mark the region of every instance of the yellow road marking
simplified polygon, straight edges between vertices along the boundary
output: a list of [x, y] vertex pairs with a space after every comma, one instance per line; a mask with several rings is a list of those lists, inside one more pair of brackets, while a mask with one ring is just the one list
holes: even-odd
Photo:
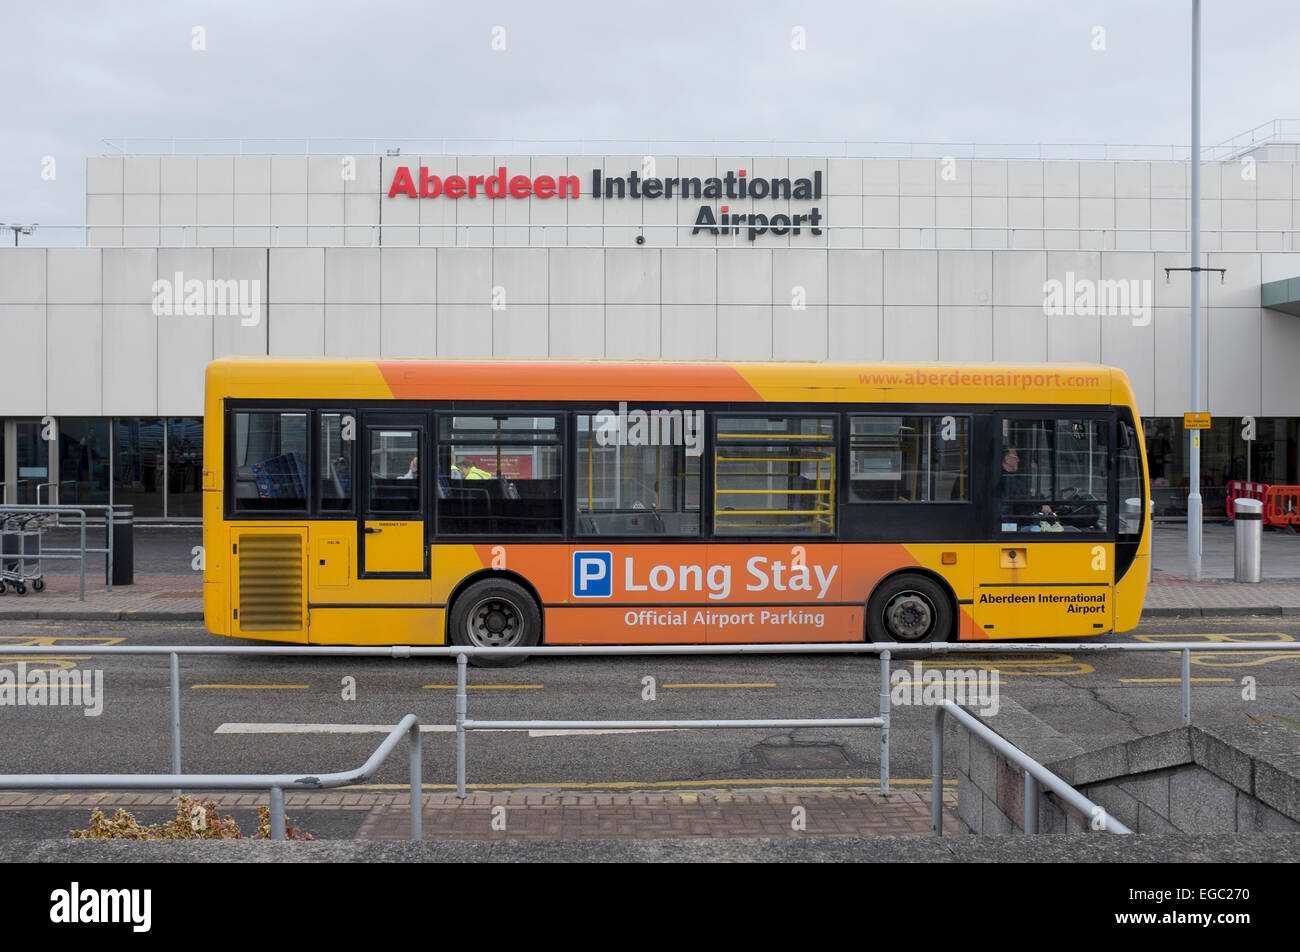
[[283, 690], [296, 689], [309, 689], [309, 685], [279, 684], [193, 684], [190, 689], [279, 689]]
[[[1293, 636], [1280, 632], [1229, 632], [1225, 633], [1178, 633], [1139, 635], [1138, 640], [1156, 644], [1168, 641], [1176, 642], [1197, 639], [1214, 644], [1255, 643], [1290, 643], [1296, 641]], [[1273, 654], [1258, 651], [1236, 653], [1228, 651], [1205, 652], [1201, 653], [1191, 650], [1189, 654], [1189, 662], [1203, 667], [1232, 667], [1257, 666], [1277, 661], [1290, 661], [1300, 663], [1300, 659], [1295, 653], [1281, 652]]]
[[22, 656], [10, 657], [0, 656], [0, 665], [15, 665], [23, 662], [29, 670], [71, 670], [77, 667], [76, 662], [89, 660], [92, 656], [66, 656], [52, 657]]
[[[1181, 678], [1125, 678], [1119, 680], [1123, 683], [1181, 683]], [[1234, 679], [1228, 678], [1189, 678], [1190, 683], [1236, 683]]]
[[[540, 684], [506, 684], [502, 685], [467, 685], [467, 689], [472, 690], [524, 690], [543, 689], [544, 686]], [[457, 685], [451, 684], [432, 684], [428, 685], [422, 685], [423, 689], [442, 689], [453, 690], [457, 688]]]
[[725, 688], [769, 688], [776, 687], [775, 683], [666, 683], [660, 686], [666, 689]]
[[54, 646], [56, 642], [68, 642], [91, 643], [103, 646], [109, 646], [121, 643], [126, 639], [122, 637], [96, 636], [25, 635], [7, 635], [0, 637], [0, 644], [4, 644], [16, 646]]
[[1294, 641], [1294, 637], [1281, 632], [1235, 632], [1201, 633], [1170, 632], [1166, 633], [1136, 635], [1137, 640], [1153, 643], [1159, 643], [1165, 641], [1177, 641], [1189, 639], [1203, 639], [1210, 642], [1231, 642], [1265, 640], [1289, 642]]
[[[1013, 654], [991, 656], [967, 655], [956, 655], [945, 657], [952, 667], [961, 665], [989, 671], [996, 671], [1005, 676], [1042, 676], [1046, 677], [1089, 674], [1095, 671], [1092, 665], [1082, 662], [1076, 662], [1070, 654], [1060, 653], [1056, 654], [1027, 654], [1019, 657]], [[922, 666], [927, 670], [932, 669], [945, 670], [936, 662], [932, 661], [928, 666]]]
[[[31, 646], [50, 647], [58, 647], [55, 642], [74, 642], [79, 643], [68, 647], [85, 646], [109, 646], [125, 642], [125, 637], [107, 636], [16, 635], [0, 636], [0, 646], [27, 647]], [[75, 662], [88, 660], [93, 656], [69, 655], [45, 656], [5, 656], [0, 653], [0, 665], [24, 663], [32, 670], [68, 670], [76, 667]], [[47, 667], [33, 668], [38, 665]]]

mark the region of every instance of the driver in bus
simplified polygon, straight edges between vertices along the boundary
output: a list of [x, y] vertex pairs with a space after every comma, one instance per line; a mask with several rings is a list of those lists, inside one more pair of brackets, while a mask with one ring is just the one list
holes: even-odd
[[[1016, 500], [1027, 500], [1031, 498], [1027, 485], [1025, 474], [1019, 471], [1020, 457], [1015, 447], [1009, 446], [1004, 448], [1002, 460], [1002, 483], [1004, 503]], [[1032, 517], [1035, 513], [1033, 505], [1004, 505], [1005, 511], [1009, 514]], [[1044, 503], [1038, 511], [1043, 517], [1055, 517], [1055, 513], [1049, 504]]]

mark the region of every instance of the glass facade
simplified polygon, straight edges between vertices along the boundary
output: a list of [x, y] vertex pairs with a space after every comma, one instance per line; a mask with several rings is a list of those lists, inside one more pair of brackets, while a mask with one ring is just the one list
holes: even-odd
[[[1274, 485], [1296, 485], [1297, 475], [1297, 418], [1256, 417], [1254, 441], [1243, 440], [1244, 421], [1240, 418], [1214, 417], [1210, 430], [1201, 431], [1201, 474], [1203, 507], [1206, 517], [1225, 516], [1226, 484], [1232, 480], [1248, 480]], [[1148, 418], [1143, 421], [1156, 516], [1186, 517], [1189, 482], [1187, 472], [1193, 431], [1186, 431], [1180, 418]]]
[[51, 479], [49, 465], [49, 452], [47, 443], [41, 438], [42, 427], [39, 421], [16, 421], [14, 425], [16, 432], [16, 477], [14, 489], [9, 495], [13, 502], [20, 504], [30, 504], [49, 501], [49, 484]]
[[[60, 417], [58, 421], [58, 465], [57, 469], [58, 501], [64, 505], [102, 505], [109, 503], [109, 486], [111, 471], [111, 451], [108, 419]], [[41, 497], [48, 502], [48, 494]]]
[[[200, 519], [203, 458], [203, 421], [201, 417], [58, 418], [57, 459], [52, 467], [40, 419], [0, 419], [0, 480], [7, 503], [30, 504], [49, 502], [54, 483], [64, 504], [128, 503], [138, 518]], [[850, 438], [854, 479], [888, 473], [905, 486], [926, 486], [888, 497], [903, 500], [965, 498], [961, 479], [952, 476], [966, 471], [967, 421], [958, 416], [955, 440], [944, 442], [946, 418], [889, 418], [893, 442], [882, 453], [876, 417], [858, 417]], [[1243, 419], [1215, 416], [1210, 430], [1201, 432], [1202, 490], [1206, 518], [1223, 518], [1228, 481], [1238, 479], [1283, 486], [1300, 484], [1297, 450], [1300, 422], [1297, 418], [1257, 417], [1253, 442], [1243, 439]], [[660, 487], [654, 503], [641, 502], [665, 520], [669, 511], [679, 513], [683, 522], [668, 533], [690, 535], [698, 532], [698, 458], [661, 453], [654, 459], [629, 454], [612, 470], [609, 449], [602, 447], [578, 463], [582, 478], [592, 486], [592, 498], [581, 515], [594, 521], [620, 508], [620, 491], [633, 483]], [[1186, 515], [1190, 437], [1179, 418], [1147, 418], [1142, 420], [1156, 516], [1177, 519]], [[496, 445], [494, 440], [465, 440], [472, 463], [515, 482], [559, 473], [559, 464], [536, 445]], [[342, 440], [342, 417], [326, 413], [319, 418], [321, 452], [335, 461], [335, 479], [319, 488], [323, 509], [351, 510], [350, 445]], [[816, 498], [816, 471], [805, 466], [798, 475], [814, 481], [810, 492], [798, 493]], [[721, 512], [742, 507], [735, 493], [722, 500]], [[782, 509], [799, 509], [786, 486]], [[592, 433], [590, 416], [578, 421], [582, 434]], [[776, 490], [764, 482], [765, 495]], [[799, 446], [811, 445], [801, 434]]]
[[158, 418], [119, 418], [114, 420], [113, 502], [133, 505], [135, 517], [163, 517], [165, 500], [164, 421]]
[[202, 518], [203, 421], [201, 417], [168, 418], [166, 427], [167, 463], [167, 486], [166, 513], [169, 518]]

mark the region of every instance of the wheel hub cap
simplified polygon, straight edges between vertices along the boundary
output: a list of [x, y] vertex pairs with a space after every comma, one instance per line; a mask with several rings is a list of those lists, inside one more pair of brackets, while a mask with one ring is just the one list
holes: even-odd
[[910, 592], [901, 594], [892, 599], [885, 610], [885, 621], [888, 628], [895, 637], [910, 640], [922, 637], [930, 628], [934, 616], [929, 603], [917, 593]]
[[467, 633], [472, 643], [484, 647], [507, 647], [518, 644], [523, 634], [522, 618], [512, 605], [496, 600], [486, 600], [476, 605], [470, 614], [467, 625]]

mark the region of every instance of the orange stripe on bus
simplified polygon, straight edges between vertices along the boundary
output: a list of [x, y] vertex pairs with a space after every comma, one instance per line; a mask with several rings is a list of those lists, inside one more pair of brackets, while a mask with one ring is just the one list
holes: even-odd
[[653, 402], [729, 401], [742, 402], [761, 401], [761, 396], [736, 368], [724, 364], [702, 363], [661, 364], [605, 362], [581, 363], [536, 360], [532, 361], [447, 361], [432, 365], [421, 362], [383, 361], [376, 363], [396, 399], [448, 399], [590, 401], [643, 400]]

